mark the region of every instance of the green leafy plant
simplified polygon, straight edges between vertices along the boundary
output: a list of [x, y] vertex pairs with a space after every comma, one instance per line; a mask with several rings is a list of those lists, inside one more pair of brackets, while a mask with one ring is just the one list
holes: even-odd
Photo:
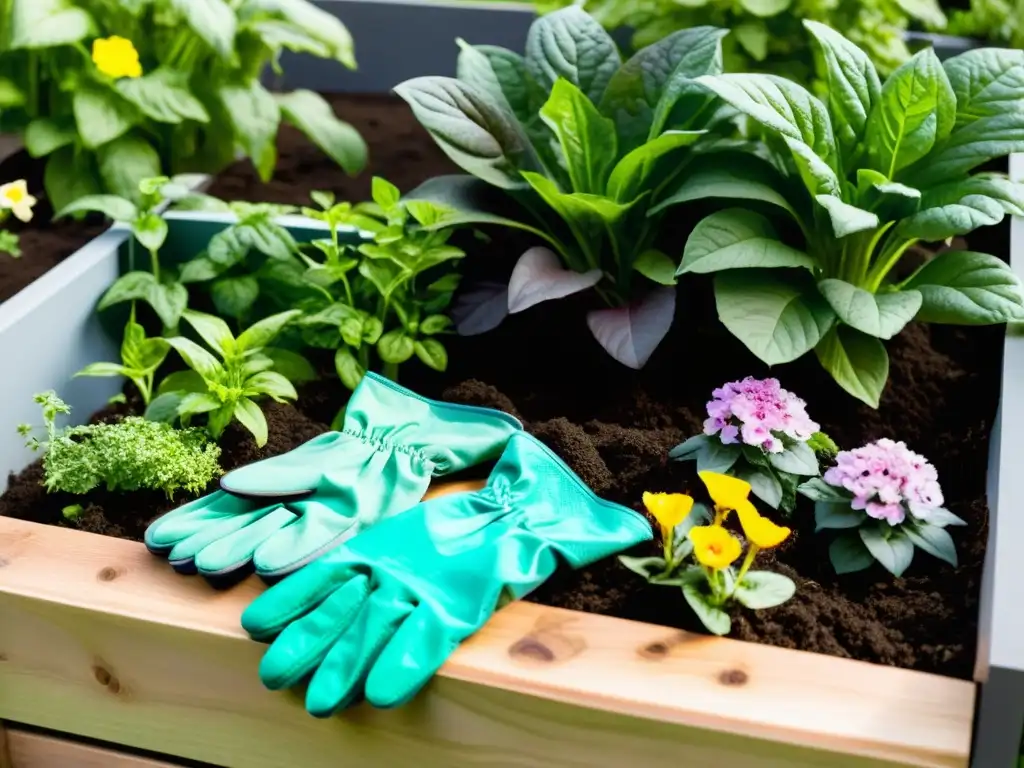
[[[100, 486], [115, 493], [157, 489], [171, 499], [177, 490], [199, 494], [221, 471], [219, 466], [220, 448], [208, 442], [204, 432], [196, 429], [177, 430], [165, 423], [158, 423], [134, 416], [116, 422], [95, 424], [58, 429], [55, 423], [58, 414], [69, 414], [71, 409], [52, 391], [35, 395], [34, 399], [41, 407], [47, 436], [44, 442], [32, 436], [31, 425], [21, 425], [18, 429], [32, 450], [44, 450], [45, 485], [48, 492], [62, 491], [80, 496]], [[81, 512], [81, 508], [65, 507], [65, 516], [72, 520]]]
[[[970, 173], [984, 162], [1024, 149], [1024, 112], [1018, 106], [1024, 80], [1024, 51], [977, 49], [940, 63], [931, 48], [920, 52], [882, 83], [865, 53], [827, 26], [806, 22], [819, 44], [830, 97], [827, 105], [796, 84], [770, 75], [726, 74], [699, 78], [699, 82], [767, 130], [767, 160], [751, 154], [717, 154], [709, 165], [688, 175], [674, 197], [676, 201], [710, 197], [744, 199], [749, 207], [720, 210], [700, 222], [687, 241], [677, 274], [713, 273], [718, 316], [731, 333], [769, 366], [788, 362], [814, 349], [820, 363], [844, 390], [876, 408], [888, 377], [889, 360], [884, 343], [912, 321], [971, 325], [996, 324], [1020, 317], [1024, 303], [1020, 281], [999, 257], [968, 251], [942, 251], [906, 277], [895, 270], [906, 251], [917, 242], [940, 242], [1002, 220], [1006, 214], [1024, 214], [1024, 187], [996, 173]], [[779, 237], [772, 220], [754, 208], [770, 207], [775, 221], [791, 220], [802, 235], [803, 247], [794, 247]]]
[[[902, 34], [913, 24], [923, 24], [940, 31], [946, 25], [946, 18], [937, 0], [686, 0], [587, 0], [583, 6], [608, 30], [632, 29], [632, 45], [637, 48], [650, 45], [678, 30], [703, 25], [732, 29], [732, 34], [723, 42], [725, 67], [729, 72], [767, 72], [810, 84], [814, 73], [812, 41], [802, 26], [802, 20], [818, 21], [844, 31], [850, 39], [864, 49], [881, 72], [887, 75], [911, 56]], [[571, 4], [575, 0], [538, 0], [535, 4], [542, 15]]]
[[[663, 553], [661, 557], [618, 557], [621, 563], [653, 584], [678, 588], [701, 623], [713, 634], [726, 635], [731, 629], [731, 619], [726, 609], [734, 601], [747, 608], [756, 610], [774, 607], [787, 601], [795, 594], [796, 586], [788, 577], [774, 572], [751, 570], [760, 551], [778, 546], [790, 536], [791, 530], [777, 525], [760, 515], [747, 498], [752, 487], [742, 480], [708, 471], [699, 473], [715, 505], [714, 515], [687, 494], [643, 493], [644, 505], [660, 527]], [[743, 554], [743, 543], [723, 526], [728, 516], [734, 510], [739, 518], [747, 543], [746, 553], [738, 569], [734, 565]]]
[[32, 157], [47, 158], [44, 187], [56, 210], [80, 197], [106, 192], [135, 200], [140, 179], [186, 172], [216, 173], [234, 160], [239, 147], [251, 159], [262, 179], [269, 179], [276, 164], [276, 138], [281, 122], [296, 126], [352, 175], [365, 167], [366, 145], [353, 127], [337, 119], [329, 103], [310, 90], [271, 94], [259, 80], [268, 64], [279, 72], [279, 55], [285, 48], [355, 68], [351, 36], [339, 19], [304, 0], [8, 0], [5, 10], [6, 33], [0, 44], [0, 102], [2, 130], [21, 133]]
[[168, 342], [160, 337], [148, 338], [142, 325], [136, 322], [133, 304], [131, 315], [125, 327], [121, 349], [121, 363], [107, 362], [93, 362], [74, 375], [76, 376], [101, 377], [124, 376], [133, 382], [138, 390], [144, 405], [149, 405], [153, 397], [154, 378], [157, 370], [165, 360], [170, 348]]
[[[335, 365], [339, 378], [346, 387], [354, 390], [366, 372], [378, 366], [384, 375], [397, 381], [399, 367], [414, 356], [430, 368], [444, 372], [449, 356], [439, 336], [448, 332], [452, 322], [445, 313], [460, 279], [451, 266], [466, 254], [448, 242], [453, 230], [433, 227], [442, 215], [433, 204], [423, 201], [401, 201], [398, 188], [378, 176], [372, 181], [373, 204], [336, 203], [332, 195], [320, 192], [312, 194], [320, 209], [303, 208], [304, 215], [327, 222], [331, 237], [312, 242], [315, 255], [302, 254], [307, 266], [305, 279], [319, 294], [302, 306], [307, 313], [299, 320], [305, 341], [312, 346], [336, 350]], [[338, 239], [340, 226], [355, 226], [374, 238], [359, 245], [347, 244]]]
[[949, 23], [944, 27], [928, 26], [934, 31], [983, 40], [991, 43], [1009, 46], [1015, 48], [1024, 48], [1024, 0], [970, 0], [968, 9], [957, 8], [949, 11]]
[[178, 278], [173, 268], [162, 268], [159, 253], [167, 238], [168, 226], [161, 213], [166, 203], [185, 198], [192, 194], [190, 185], [193, 180], [188, 177], [171, 178], [164, 176], [142, 179], [138, 184], [138, 202], [117, 195], [107, 194], [88, 195], [78, 198], [56, 214], [55, 218], [82, 212], [98, 212], [115, 221], [130, 227], [134, 237], [130, 242], [130, 259], [134, 268], [135, 257], [134, 248], [136, 242], [146, 249], [150, 258], [150, 272], [132, 269], [117, 279], [101, 298], [98, 307], [100, 311], [123, 302], [141, 300], [150, 306], [159, 318], [166, 333], [175, 333], [182, 314], [188, 304], [188, 291]]
[[[701, 135], [718, 126], [734, 132], [728, 114], [714, 108], [712, 96], [695, 84], [693, 77], [721, 72], [721, 40], [727, 30], [704, 27], [677, 32], [623, 63], [615, 43], [594, 19], [575, 6], [538, 18], [530, 28], [525, 57], [503, 48], [463, 44], [458, 63], [458, 78], [420, 76], [395, 88], [445, 153], [470, 175], [433, 178], [406, 197], [410, 200], [428, 200], [442, 207], [442, 214], [427, 229], [462, 223], [496, 224], [520, 228], [539, 236], [552, 248], [533, 248], [521, 256], [508, 286], [468, 292], [459, 311], [459, 333], [480, 333], [497, 326], [508, 312], [520, 312], [537, 303], [593, 289], [608, 307], [590, 312], [586, 322], [595, 338], [617, 361], [634, 368], [642, 367], [671, 327], [675, 305], [673, 265], [656, 242], [666, 204], [687, 169]], [[514, 200], [520, 209], [508, 215], [499, 208], [502, 201]], [[505, 191], [496, 200], [489, 187]]]
[[225, 321], [215, 316], [187, 309], [182, 317], [214, 351], [216, 356], [191, 339], [181, 336], [166, 339], [167, 343], [177, 351], [190, 370], [172, 373], [160, 382], [157, 394], [146, 411], [146, 419], [170, 422], [178, 419], [185, 427], [197, 416], [207, 416], [206, 430], [216, 440], [234, 419], [253, 435], [258, 446], [264, 446], [268, 438], [268, 425], [257, 400], [267, 396], [279, 403], [297, 399], [296, 389], [283, 372], [295, 367], [296, 353], [269, 346], [287, 324], [301, 314], [297, 309], [273, 315], [256, 323], [235, 338]]

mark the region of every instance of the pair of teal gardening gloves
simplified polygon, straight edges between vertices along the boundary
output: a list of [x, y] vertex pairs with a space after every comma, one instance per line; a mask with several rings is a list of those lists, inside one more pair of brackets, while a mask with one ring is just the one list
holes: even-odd
[[[287, 453], [226, 473], [218, 491], [158, 518], [145, 533], [150, 551], [167, 557], [177, 571], [201, 573], [214, 581], [252, 570], [274, 584], [242, 613], [242, 625], [255, 640], [272, 642], [260, 665], [260, 678], [269, 689], [283, 689], [310, 678], [305, 707], [314, 716], [325, 717], [364, 698], [375, 707], [393, 707], [408, 701], [428, 682], [459, 644], [482, 627], [497, 608], [534, 590], [553, 574], [561, 558], [576, 569], [651, 538], [651, 527], [637, 512], [598, 498], [553, 452], [523, 430], [518, 420], [501, 411], [430, 401], [370, 372], [351, 396], [342, 431], [324, 434]], [[483, 489], [422, 500], [432, 479], [498, 458]]]

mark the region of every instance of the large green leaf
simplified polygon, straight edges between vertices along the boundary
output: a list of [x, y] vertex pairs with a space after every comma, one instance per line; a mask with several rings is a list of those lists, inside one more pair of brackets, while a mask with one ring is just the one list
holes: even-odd
[[102, 190], [96, 167], [94, 155], [90, 152], [79, 150], [72, 146], [63, 146], [48, 156], [44, 173], [44, 185], [48, 199], [55, 210], [61, 210], [78, 198], [90, 195], [100, 194]]
[[1024, 319], [1024, 297], [1021, 282], [1007, 264], [992, 255], [968, 251], [947, 251], [936, 256], [919, 269], [906, 283], [905, 288], [919, 291], [924, 299], [917, 319], [923, 322], [964, 325], [986, 325]]
[[912, 290], [875, 294], [839, 279], [830, 278], [820, 282], [817, 287], [841, 320], [848, 325], [875, 338], [890, 339], [902, 330], [916, 315], [922, 304], [922, 296], [920, 292]]
[[805, 20], [804, 25], [816, 40], [824, 73], [832, 125], [841, 149], [846, 157], [851, 158], [862, 148], [868, 117], [881, 92], [881, 85], [876, 68], [867, 54], [832, 28], [815, 21]]
[[1004, 214], [1024, 215], [1024, 185], [1007, 179], [1002, 174], [975, 174], [964, 180], [946, 183], [928, 190], [922, 197], [920, 211], [901, 222], [899, 230], [901, 237], [938, 241], [958, 235], [967, 234], [978, 227], [995, 225], [1002, 221]]
[[162, 170], [160, 158], [157, 152], [145, 138], [133, 131], [101, 146], [97, 152], [98, 168], [106, 189], [114, 194], [137, 203], [140, 202], [139, 182], [144, 179], [159, 176]]
[[23, 138], [26, 150], [34, 158], [44, 157], [61, 148], [73, 143], [77, 137], [77, 130], [73, 122], [48, 118], [36, 118], [29, 123], [25, 130]]
[[561, 76], [575, 85], [595, 104], [600, 103], [607, 85], [622, 63], [616, 44], [601, 25], [580, 7], [571, 6], [538, 18], [530, 27], [526, 44], [526, 70], [547, 93]]
[[602, 116], [588, 98], [574, 85], [563, 78], [559, 78], [552, 89], [549, 98], [540, 111], [541, 117], [558, 139], [574, 191], [591, 194], [604, 194], [605, 183], [617, 158], [618, 150], [614, 122]]
[[161, 67], [138, 78], [123, 78], [117, 82], [116, 86], [121, 95], [136, 106], [147, 116], [159, 122], [177, 124], [185, 120], [191, 120], [203, 123], [209, 122], [209, 115], [200, 101], [192, 93], [189, 86], [187, 73]]
[[817, 357], [824, 368], [845, 391], [874, 408], [878, 407], [881, 395], [888, 378], [889, 364], [888, 355], [882, 342], [849, 326], [839, 324], [831, 329], [815, 350]]
[[78, 85], [72, 95], [72, 107], [81, 140], [86, 147], [94, 149], [123, 135], [138, 122], [139, 114], [135, 107], [112, 88], [96, 83], [85, 81]]
[[121, 196], [108, 194], [97, 194], [77, 198], [74, 202], [58, 210], [54, 215], [55, 219], [80, 211], [98, 212], [117, 222], [128, 223], [135, 219], [138, 214], [138, 209], [131, 201]]
[[507, 107], [521, 123], [528, 123], [534, 116], [531, 94], [532, 79], [526, 70], [525, 59], [517, 53], [501, 47], [485, 45], [473, 46], [458, 38], [460, 51], [457, 63], [457, 79], [470, 84], [487, 93], [497, 102]]
[[608, 195], [620, 202], [627, 202], [633, 200], [643, 191], [644, 183], [653, 172], [659, 161], [674, 150], [691, 145], [704, 135], [704, 131], [667, 131], [630, 152], [615, 165], [609, 178], [606, 191]]
[[835, 314], [819, 292], [811, 277], [801, 270], [788, 271], [743, 269], [723, 271], [715, 276], [714, 289], [719, 318], [732, 334], [766, 364], [775, 365], [795, 360], [818, 345], [835, 321]]
[[277, 16], [291, 24], [306, 34], [322, 42], [328, 47], [331, 57], [351, 70], [356, 68], [352, 37], [348, 30], [337, 16], [307, 0], [246, 0], [245, 7], [257, 11], [263, 11]]
[[235, 38], [237, 23], [235, 13], [227, 0], [170, 0], [170, 5], [181, 13], [189, 27], [224, 59], [229, 59], [235, 51]]
[[816, 264], [810, 256], [781, 242], [768, 219], [756, 212], [732, 207], [710, 215], [697, 224], [686, 243], [682, 260], [676, 274], [717, 272], [722, 270], [750, 268], [802, 267], [812, 271]]
[[958, 128], [1001, 114], [1020, 113], [1020, 95], [1024, 86], [1024, 51], [1005, 48], [979, 48], [948, 59], [942, 64], [955, 94], [957, 103], [956, 124]]
[[395, 93], [409, 103], [417, 119], [427, 129], [443, 151], [465, 171], [495, 186], [512, 189], [524, 186], [517, 169], [532, 169], [538, 166], [530, 143], [513, 115], [506, 112], [483, 91], [468, 84], [447, 77], [418, 77], [404, 82], [394, 88]]
[[95, 34], [97, 26], [87, 11], [79, 7], [71, 0], [12, 0], [7, 6], [9, 15], [11, 48], [44, 49], [77, 43]]
[[320, 95], [310, 90], [297, 90], [290, 93], [274, 95], [285, 120], [303, 132], [350, 175], [356, 175], [365, 168], [368, 157], [367, 145], [356, 129], [337, 118], [331, 105]]
[[267, 182], [271, 177], [276, 163], [276, 138], [280, 121], [280, 109], [273, 95], [262, 86], [257, 79], [243, 85], [222, 85], [217, 92], [225, 110], [230, 117], [236, 137], [248, 154], [262, 179]]
[[840, 185], [836, 171], [838, 159], [831, 121], [826, 106], [800, 85], [777, 76], [758, 74], [725, 74], [698, 78], [697, 82], [709, 88], [726, 102], [782, 137], [791, 152], [806, 186], [814, 194], [840, 194]]
[[933, 49], [929, 47], [916, 54], [888, 78], [868, 119], [866, 140], [873, 167], [891, 179], [895, 179], [898, 172], [929, 154], [937, 144], [951, 134], [956, 118], [956, 96], [941, 64]]
[[[702, 26], [674, 32], [661, 40], [640, 50], [624, 63], [609, 81], [599, 106], [602, 112], [614, 120], [624, 149], [633, 149], [662, 133], [677, 103], [682, 111], [696, 112], [696, 105], [704, 102], [708, 96], [691, 80], [699, 76], [720, 73], [722, 64], [721, 41], [728, 30]], [[685, 97], [688, 103], [684, 105], [680, 103]]]

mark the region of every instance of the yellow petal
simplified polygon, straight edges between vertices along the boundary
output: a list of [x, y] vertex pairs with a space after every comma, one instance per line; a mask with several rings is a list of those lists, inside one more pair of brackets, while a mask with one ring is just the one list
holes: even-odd
[[715, 505], [724, 509], [737, 509], [739, 505], [746, 501], [751, 489], [749, 483], [728, 475], [707, 471], [700, 471], [699, 475]]
[[694, 546], [694, 554], [696, 558], [702, 565], [716, 570], [728, 567], [740, 557], [742, 550], [740, 542], [730, 533], [719, 526], [696, 526], [689, 531], [688, 537]]
[[646, 508], [662, 527], [672, 529], [684, 521], [692, 509], [694, 502], [690, 496], [683, 494], [654, 493], [644, 492], [643, 497], [643, 502]]
[[757, 512], [753, 505], [748, 502], [736, 508], [741, 524], [747, 539], [759, 548], [765, 549], [777, 546], [787, 539], [791, 532], [790, 528], [777, 525]]

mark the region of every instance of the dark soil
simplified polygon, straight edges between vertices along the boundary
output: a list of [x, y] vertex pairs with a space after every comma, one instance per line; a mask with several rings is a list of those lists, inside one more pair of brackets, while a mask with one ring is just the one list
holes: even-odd
[[[912, 325], [887, 345], [891, 359], [890, 382], [877, 412], [841, 392], [811, 357], [769, 372], [807, 401], [809, 414], [843, 447], [851, 448], [881, 437], [902, 439], [937, 465], [948, 507], [970, 525], [952, 530], [962, 563], [955, 569], [919, 552], [905, 579], [893, 579], [880, 569], [838, 578], [829, 566], [826, 537], [813, 535], [812, 509], [802, 502], [789, 522], [798, 533], [762, 565], [792, 576], [799, 586], [795, 599], [775, 609], [734, 614], [733, 637], [970, 679], [974, 662], [980, 580], [987, 533], [985, 485], [989, 435], [998, 403], [1003, 329]], [[584, 320], [587, 301], [579, 297], [535, 306], [486, 336], [450, 339], [450, 370], [440, 375], [411, 363], [402, 368], [403, 383], [428, 396], [504, 409], [522, 418], [528, 429], [558, 452], [598, 494], [638, 509], [644, 490], [702, 492], [692, 464], [668, 462], [668, 449], [700, 430], [711, 390], [726, 381], [770, 373], [716, 322], [708, 284], [692, 279], [681, 288], [675, 328], [642, 372], [630, 371], [608, 358], [589, 335]], [[611, 558], [581, 571], [562, 573], [529, 598], [542, 603], [701, 631], [677, 589], [651, 587]], [[73, 500], [46, 496], [38, 486], [41, 472], [37, 464], [16, 477], [0, 502], [0, 513], [138, 539], [151, 518], [175, 505], [153, 496], [114, 497], [100, 492], [89, 495], [85, 515], [75, 524], [62, 519], [61, 508]], [[337, 107], [376, 145], [385, 131], [390, 143], [402, 136], [416, 160], [399, 166], [394, 145], [372, 168], [407, 188], [450, 167], [399, 106], [381, 99], [336, 99]], [[267, 405], [271, 443], [261, 452], [234, 426], [223, 441], [225, 468], [292, 448], [323, 429], [344, 401], [344, 391], [330, 378], [304, 388], [297, 407]], [[258, 187], [245, 167], [232, 168], [214, 187], [223, 197], [301, 203], [308, 188], [328, 188], [354, 195], [357, 187], [301, 140], [289, 134], [282, 138], [280, 176], [293, 181]], [[497, 231], [488, 259], [467, 259], [467, 278], [507, 273], [525, 243]], [[1006, 246], [1006, 232], [985, 231], [969, 242]], [[655, 553], [658, 545], [651, 542], [632, 554]], [[382, 134], [367, 130], [374, 119]]]
[[17, 259], [6, 253], [0, 255], [0, 302], [6, 301], [54, 267], [109, 227], [109, 222], [104, 222], [101, 217], [90, 217], [84, 221], [65, 219], [55, 222], [51, 221], [53, 210], [45, 199], [42, 189], [42, 163], [31, 159], [23, 150], [0, 162], [0, 184], [23, 178], [27, 180], [30, 192], [41, 200], [34, 209], [33, 220], [24, 225], [12, 217], [4, 226], [19, 234], [22, 256]]

